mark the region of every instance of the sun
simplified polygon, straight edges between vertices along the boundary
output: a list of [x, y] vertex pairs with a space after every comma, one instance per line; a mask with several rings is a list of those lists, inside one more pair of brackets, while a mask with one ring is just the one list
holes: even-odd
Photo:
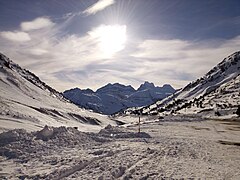
[[109, 57], [113, 56], [116, 53], [124, 49], [125, 48], [126, 36], [126, 25], [102, 25], [95, 30], [94, 36], [97, 37], [98, 41], [98, 44], [100, 49], [104, 54], [105, 55]]
[[100, 47], [106, 54], [110, 54], [110, 55], [115, 53], [124, 49], [125, 45], [126, 37], [126, 26], [114, 25], [110, 25], [103, 27], [102, 30], [100, 37]]

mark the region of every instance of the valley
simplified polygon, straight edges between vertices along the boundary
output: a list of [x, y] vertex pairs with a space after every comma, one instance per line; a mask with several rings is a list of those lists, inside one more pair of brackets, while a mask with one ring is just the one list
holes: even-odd
[[[29, 71], [20, 67], [4, 55], [0, 53], [0, 63], [1, 67], [0, 76], [0, 111], [0, 179], [7, 179], [96, 179], [100, 180], [109, 179], [211, 179], [227, 179], [238, 180], [240, 176], [240, 140], [240, 129], [239, 110], [239, 67], [240, 53], [237, 52], [225, 59], [202, 78], [191, 83], [187, 86], [162, 100], [145, 107], [132, 107], [109, 116], [97, 113], [92, 110], [81, 108], [67, 99], [63, 95], [46, 84], [35, 75]], [[112, 84], [106, 93], [111, 92], [112, 86], [117, 86], [117, 93], [125, 93], [118, 87], [127, 88], [118, 84]], [[153, 86], [148, 82], [144, 84]]]
[[124, 0], [0, 0], [0, 180], [240, 180], [240, 30], [240, 0]]

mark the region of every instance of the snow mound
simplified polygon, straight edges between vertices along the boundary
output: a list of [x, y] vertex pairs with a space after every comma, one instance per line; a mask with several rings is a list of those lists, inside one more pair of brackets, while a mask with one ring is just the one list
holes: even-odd
[[0, 145], [1, 147], [7, 144], [14, 142], [24, 140], [22, 139], [28, 140], [32, 138], [33, 137], [32, 134], [26, 132], [26, 130], [22, 129], [14, 129], [16, 130], [12, 130], [5, 132], [1, 133], [0, 136]]
[[1, 133], [0, 136], [0, 155], [5, 156], [10, 159], [14, 158], [18, 158], [27, 161], [32, 155], [33, 157], [43, 155], [52, 151], [56, 151], [60, 147], [66, 147], [70, 148], [91, 142], [91, 143], [96, 144], [96, 141], [92, 139], [90, 135], [86, 133], [78, 131], [77, 128], [71, 127], [53, 127], [45, 126], [42, 130], [29, 133], [22, 129], [16, 129]]
[[56, 151], [56, 149], [64, 147], [69, 148], [73, 148], [77, 146], [83, 146], [89, 143], [95, 145], [100, 143], [112, 141], [112, 138], [151, 138], [151, 136], [144, 132], [137, 133], [126, 129], [122, 127], [114, 127], [109, 125], [97, 133], [87, 133], [78, 131], [77, 127], [63, 127], [65, 126], [57, 127], [45, 126], [41, 131], [28, 132], [23, 129], [16, 129], [1, 133], [0, 136], [0, 156], [4, 156], [10, 159], [16, 158], [22, 160], [20, 161], [26, 162], [32, 157], [40, 156], [46, 154]]
[[78, 131], [77, 127], [67, 127], [63, 126], [59, 127], [53, 127], [45, 126], [43, 129], [34, 133], [37, 139], [40, 139], [44, 141], [53, 141], [54, 143], [58, 143], [62, 144], [63, 143], [68, 145], [72, 145], [78, 143], [86, 143], [86, 142], [91, 140], [89, 136], [85, 133]]
[[113, 126], [109, 125], [107, 126], [99, 132], [99, 135], [110, 138], [151, 138], [151, 137], [148, 133], [142, 132], [135, 132], [127, 131], [126, 128]]

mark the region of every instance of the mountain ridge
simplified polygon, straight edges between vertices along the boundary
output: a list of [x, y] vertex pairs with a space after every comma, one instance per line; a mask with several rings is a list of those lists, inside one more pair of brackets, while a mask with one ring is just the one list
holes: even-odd
[[42, 81], [33, 73], [26, 69], [22, 68], [17, 64], [15, 63], [6, 56], [4, 54], [0, 53], [0, 58], [2, 67], [4, 65], [9, 68], [16, 71], [24, 78], [33, 84], [44, 90], [46, 90], [50, 92], [59, 98], [63, 100], [63, 99], [67, 101], [68, 100], [64, 98], [62, 94]]
[[[240, 88], [240, 50], [230, 55], [225, 58], [204, 75], [196, 80], [191, 82], [183, 88], [172, 95], [166, 98], [151, 105], [141, 108], [132, 108], [126, 110], [121, 113], [128, 114], [151, 114], [160, 115], [166, 113], [186, 113], [192, 113], [196, 114], [208, 110], [212, 115], [217, 114], [221, 114], [219, 111], [223, 112], [222, 114], [226, 114], [228, 112], [224, 112], [223, 108], [221, 110], [220, 106], [225, 106], [225, 108], [229, 108], [229, 113], [233, 114], [240, 102], [239, 96]], [[231, 106], [234, 108], [231, 111]], [[181, 109], [185, 109], [184, 111]], [[185, 110], [188, 109], [189, 111]]]
[[95, 112], [99, 112], [105, 114], [110, 115], [119, 111], [126, 108], [133, 107], [137, 107], [141, 106], [148, 105], [171, 94], [175, 92], [175, 89], [171, 85], [167, 84], [162, 87], [156, 86], [152, 83], [146, 81], [140, 85], [138, 89], [134, 89], [131, 85], [125, 85], [118, 83], [110, 83], [96, 90], [95, 92], [91, 90], [86, 91], [85, 89], [75, 88], [69, 90], [63, 91], [63, 95], [68, 99], [81, 107], [94, 110]]
[[117, 125], [116, 121], [111, 120], [106, 116], [91, 112], [75, 105], [63, 97], [63, 95], [39, 79], [36, 75], [29, 71], [22, 68], [0, 52], [0, 117], [1, 121], [0, 126], [0, 131], [2, 131], [17, 127], [25, 129], [29, 131], [40, 129], [46, 125], [53, 126], [68, 126], [77, 127], [83, 131], [91, 131], [94, 129], [100, 129], [108, 124]]

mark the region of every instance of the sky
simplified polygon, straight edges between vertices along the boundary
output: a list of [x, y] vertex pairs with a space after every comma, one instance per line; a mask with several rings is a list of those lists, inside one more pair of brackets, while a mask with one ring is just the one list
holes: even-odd
[[78, 87], [82, 89], [89, 88], [95, 90], [104, 85], [117, 82], [127, 85], [131, 85], [136, 88], [145, 81], [152, 82], [156, 85], [170, 84], [176, 88], [180, 88], [208, 72], [214, 66], [230, 54], [240, 50], [240, 0], [234, 0], [116, 0], [0, 0], [0, 51], [24, 68], [28, 69], [49, 85], [61, 92], [67, 89]]

